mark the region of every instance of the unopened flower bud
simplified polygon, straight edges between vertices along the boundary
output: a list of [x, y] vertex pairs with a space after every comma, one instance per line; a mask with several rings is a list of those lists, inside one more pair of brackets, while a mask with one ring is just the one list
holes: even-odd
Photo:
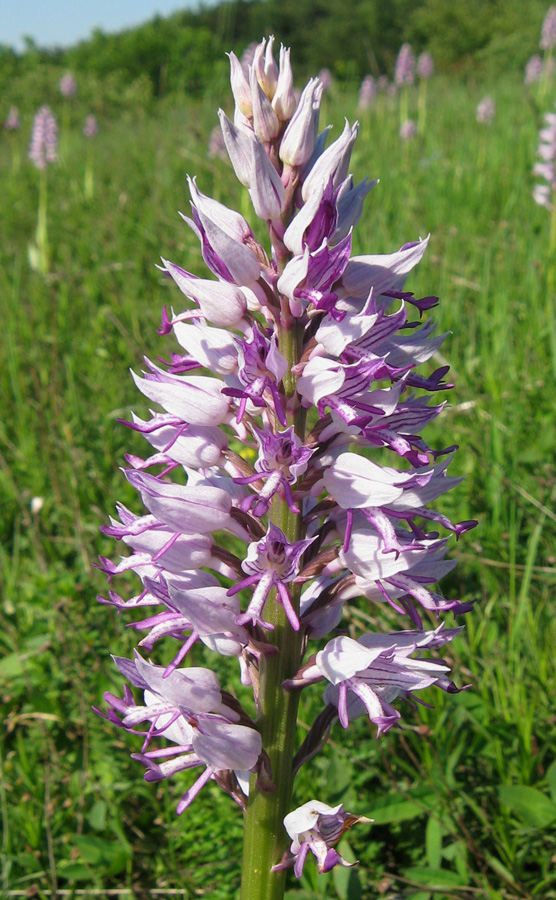
[[283, 211], [285, 200], [285, 189], [278, 173], [270, 161], [261, 142], [256, 137], [252, 142], [252, 170], [253, 174], [249, 191], [255, 212], [259, 218], [272, 221], [278, 218]]
[[269, 37], [265, 53], [264, 71], [267, 85], [268, 86], [265, 92], [271, 100], [273, 98], [276, 88], [279, 75], [279, 69], [273, 56], [274, 34]]
[[250, 188], [253, 172], [251, 143], [253, 139], [252, 133], [248, 133], [231, 121], [220, 108], [218, 115], [225, 145], [236, 176], [242, 185]]
[[304, 182], [302, 193], [303, 200], [306, 201], [313, 191], [318, 190], [321, 182], [327, 182], [332, 177], [335, 189], [347, 178], [352, 149], [358, 133], [358, 122], [351, 127], [346, 119], [344, 129], [340, 137], [329, 146], [316, 161]]
[[267, 43], [265, 38], [257, 46], [253, 57], [252, 68], [255, 72], [257, 80], [262, 90], [269, 100], [272, 100], [275, 92], [278, 78], [278, 68], [273, 56], [273, 52], [274, 36], [270, 36]]
[[238, 324], [242, 319], [247, 307], [246, 297], [238, 286], [228, 283], [188, 277], [180, 267], [173, 264], [167, 260], [163, 260], [165, 270], [169, 273], [180, 289], [189, 299], [197, 303], [203, 316], [216, 325], [223, 327], [232, 327]]
[[262, 142], [269, 143], [280, 133], [280, 123], [277, 116], [272, 107], [268, 98], [261, 88], [257, 79], [257, 75], [253, 65], [250, 75], [250, 81], [252, 101], [253, 128], [257, 136]]
[[236, 106], [244, 116], [250, 118], [253, 114], [250, 88], [241, 65], [235, 54], [231, 52], [228, 54], [230, 62], [230, 83]]
[[292, 166], [301, 166], [309, 160], [313, 152], [317, 135], [321, 100], [323, 91], [322, 85], [318, 79], [311, 79], [306, 86], [302, 94], [298, 105], [285, 132], [280, 145], [279, 156], [283, 163]]
[[272, 101], [272, 105], [279, 119], [284, 122], [289, 120], [293, 115], [297, 104], [293, 87], [293, 75], [290, 62], [290, 48], [280, 47], [280, 63], [278, 79], [275, 92]]

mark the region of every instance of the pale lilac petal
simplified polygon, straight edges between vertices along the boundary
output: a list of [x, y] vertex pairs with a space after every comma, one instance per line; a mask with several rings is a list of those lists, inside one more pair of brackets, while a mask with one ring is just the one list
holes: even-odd
[[262, 740], [260, 734], [253, 728], [235, 724], [231, 724], [208, 718], [203, 718], [199, 723], [199, 727], [193, 738], [193, 746], [200, 759], [216, 771], [227, 769], [251, 769], [256, 764], [262, 748]]
[[398, 252], [392, 254], [355, 256], [348, 263], [341, 279], [342, 286], [347, 296], [354, 297], [366, 300], [372, 287], [376, 297], [387, 290], [391, 290], [403, 287], [407, 275], [421, 260], [428, 246], [429, 236], [425, 239], [402, 247]]
[[158, 381], [149, 377], [141, 378], [132, 372], [132, 376], [137, 387], [148, 399], [159, 404], [168, 412], [181, 418], [185, 422], [195, 425], [211, 426], [218, 425], [225, 421], [228, 415], [231, 399], [221, 393], [226, 384], [217, 379], [206, 376], [173, 376], [163, 373]]
[[405, 479], [403, 474], [384, 468], [361, 456], [351, 453], [341, 455], [324, 473], [324, 485], [341, 507], [345, 509], [387, 505], [401, 497], [404, 489], [398, 484]]

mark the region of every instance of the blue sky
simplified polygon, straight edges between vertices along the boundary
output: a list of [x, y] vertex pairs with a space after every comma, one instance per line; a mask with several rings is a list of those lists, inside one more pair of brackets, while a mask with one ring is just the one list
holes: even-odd
[[23, 49], [23, 36], [27, 35], [33, 38], [40, 47], [68, 46], [88, 37], [94, 27], [98, 27], [107, 32], [116, 31], [145, 22], [157, 14], [168, 15], [181, 9], [198, 7], [198, 0], [0, 0], [0, 44], [10, 45], [19, 50]]

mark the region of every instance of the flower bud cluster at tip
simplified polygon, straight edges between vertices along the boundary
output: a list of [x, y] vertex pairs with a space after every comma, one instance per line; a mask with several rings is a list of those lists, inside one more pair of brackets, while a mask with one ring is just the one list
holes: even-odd
[[[456, 447], [431, 448], [420, 434], [444, 407], [427, 397], [450, 388], [446, 367], [431, 364], [444, 339], [422, 315], [439, 301], [434, 295], [416, 298], [404, 285], [426, 251], [429, 238], [411, 241], [392, 253], [352, 255], [352, 233], [375, 181], [355, 182], [349, 168], [358, 126], [346, 121], [341, 134], [327, 146], [327, 130], [318, 131], [323, 82], [312, 78], [296, 101], [288, 49], [282, 48], [275, 62], [273, 37], [253, 47], [248, 63], [230, 54], [231, 82], [235, 105], [233, 120], [219, 111], [223, 139], [237, 179], [247, 188], [261, 225], [256, 234], [242, 215], [204, 194], [194, 179], [188, 178], [191, 212], [182, 217], [198, 238], [209, 277], [200, 276], [165, 258], [159, 268], [173, 284], [176, 309], [164, 309], [160, 334], [172, 333], [178, 345], [164, 365], [146, 359], [143, 373], [132, 377], [151, 409], [146, 419], [134, 414], [127, 424], [151, 445], [146, 458], [127, 454], [124, 475], [143, 500], [144, 514], [135, 514], [121, 504], [103, 532], [125, 543], [128, 553], [116, 562], [102, 556], [99, 564], [110, 580], [133, 571], [141, 585], [138, 593], [127, 601], [111, 588], [101, 602], [143, 617], [133, 621], [142, 654], [172, 640], [178, 649], [166, 667], [149, 664], [138, 651], [132, 660], [117, 659], [118, 670], [144, 698], [139, 703], [127, 685], [122, 698], [107, 694], [107, 719], [145, 738], [139, 758], [149, 781], [199, 766], [203, 772], [178, 803], [182, 813], [208, 780], [214, 780], [243, 807], [253, 773], [261, 790], [272, 789], [272, 772], [254, 720], [207, 667], [181, 666], [196, 643], [237, 662], [242, 683], [251, 687], [257, 705], [261, 658], [279, 652], [268, 610], [281, 605], [290, 628], [303, 638], [299, 668], [282, 687], [292, 691], [323, 682], [323, 707], [296, 756], [296, 769], [323, 744], [332, 724], [365, 715], [380, 734], [399, 723], [400, 712], [393, 704], [431, 686], [456, 692], [447, 663], [431, 655], [459, 632], [435, 621], [441, 612], [466, 613], [472, 605], [444, 598], [435, 585], [454, 565], [445, 558], [450, 534], [460, 537], [475, 521], [453, 522], [434, 507], [435, 501], [461, 481], [446, 474]], [[311, 801], [318, 818], [294, 831], [286, 864], [300, 872], [308, 852], [315, 854], [321, 872], [342, 860], [331, 847], [350, 815]], [[355, 597], [386, 606], [405, 619], [406, 630], [347, 638], [340, 628], [345, 608]], [[301, 523], [299, 540], [289, 538], [272, 517], [276, 503]], [[285, 351], [285, 335], [295, 327], [301, 347], [293, 363]], [[391, 467], [373, 461], [374, 450], [391, 451]], [[161, 736], [171, 744], [153, 750], [150, 743]], [[330, 639], [316, 654], [310, 641]]]

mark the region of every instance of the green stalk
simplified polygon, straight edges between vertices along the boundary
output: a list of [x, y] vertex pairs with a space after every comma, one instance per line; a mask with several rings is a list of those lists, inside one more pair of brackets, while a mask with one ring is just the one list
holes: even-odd
[[44, 274], [48, 273], [49, 267], [49, 255], [47, 225], [47, 178], [46, 168], [39, 171], [39, 199], [35, 245], [29, 244], [29, 257], [32, 268]]
[[62, 111], [62, 123], [60, 131], [58, 154], [60, 162], [64, 163], [66, 161], [68, 145], [68, 138], [70, 123], [70, 111], [68, 99], [65, 99]]
[[407, 85], [403, 85], [401, 89], [400, 100], [400, 127], [408, 118], [408, 89]]
[[18, 141], [16, 135], [12, 132], [10, 135], [10, 139], [12, 162], [11, 168], [12, 174], [16, 174], [19, 170], [20, 166], [20, 153]]
[[551, 220], [549, 254], [546, 277], [547, 290], [546, 295], [547, 306], [546, 307], [546, 314], [548, 337], [549, 344], [551, 352], [553, 373], [556, 377], [556, 318], [554, 310], [556, 265], [556, 197], [553, 191], [552, 201]]
[[549, 76], [550, 60], [552, 56], [552, 49], [550, 48], [544, 51], [543, 58], [543, 66], [540, 80], [538, 85], [537, 100], [540, 107], [544, 101], [544, 98], [548, 88]]
[[427, 79], [421, 79], [419, 83], [418, 110], [418, 133], [424, 136], [426, 125], [427, 89]]
[[[263, 746], [269, 757], [275, 790], [268, 794], [256, 789], [255, 777], [251, 778], [250, 793], [245, 818], [241, 900], [282, 900], [285, 890], [286, 872], [271, 873], [271, 867], [280, 861], [289, 843], [283, 824], [284, 817], [290, 811], [293, 785], [292, 764], [294, 753], [299, 692], [287, 692], [280, 686], [284, 680], [293, 676], [301, 664], [302, 634], [294, 632], [286, 617], [283, 607], [273, 597], [264, 614], [274, 626], [271, 640], [278, 648], [278, 653], [264, 658], [261, 663], [259, 705], [257, 724], [262, 736]], [[300, 357], [303, 329], [297, 324], [291, 329], [281, 329], [279, 339], [280, 349], [288, 363], [288, 372], [283, 380], [287, 397], [293, 396], [296, 379], [291, 370]], [[270, 511], [270, 520], [283, 531], [289, 542], [301, 539], [301, 517], [290, 510], [285, 500], [276, 495]], [[304, 439], [304, 411], [300, 410], [288, 419], [299, 436]], [[299, 612], [300, 586], [293, 586], [292, 599], [294, 609]]]
[[94, 192], [94, 181], [92, 155], [92, 143], [90, 139], [87, 146], [86, 157], [86, 163], [84, 179], [84, 195], [86, 200], [92, 199]]

